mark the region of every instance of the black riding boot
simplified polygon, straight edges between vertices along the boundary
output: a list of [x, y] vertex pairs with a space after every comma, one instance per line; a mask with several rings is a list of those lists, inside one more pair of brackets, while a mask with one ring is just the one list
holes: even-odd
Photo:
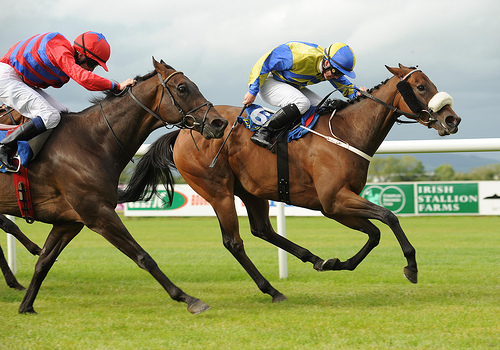
[[[14, 171], [18, 168], [12, 164], [10, 154], [12, 150], [17, 148], [17, 141], [25, 141], [29, 140], [38, 135], [46, 130], [44, 125], [41, 119], [36, 121], [36, 125], [31, 118], [25, 123], [21, 125], [3, 139], [0, 143], [0, 161], [9, 171]], [[36, 119], [40, 117], [34, 118]]]
[[299, 110], [295, 104], [290, 104], [278, 110], [271, 118], [255, 132], [251, 138], [251, 141], [258, 145], [267, 149], [271, 149], [273, 145], [271, 139], [274, 133], [287, 125], [300, 116], [301, 114]]

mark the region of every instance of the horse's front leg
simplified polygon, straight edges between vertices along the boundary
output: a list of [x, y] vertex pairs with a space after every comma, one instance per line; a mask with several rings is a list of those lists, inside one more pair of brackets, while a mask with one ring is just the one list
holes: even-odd
[[18, 290], [25, 290], [25, 288], [18, 282], [9, 266], [7, 261], [4, 255], [3, 251], [0, 246], [0, 268], [3, 274], [7, 284], [9, 287]]
[[22, 301], [19, 310], [20, 313], [35, 313], [33, 306], [34, 301], [40, 289], [42, 283], [54, 263], [61, 252], [80, 231], [83, 227], [83, 224], [79, 223], [72, 223], [68, 225], [54, 225], [46, 240], [44, 247], [36, 264], [34, 274], [25, 296]]
[[304, 262], [309, 262], [316, 266], [321, 266], [325, 261], [308, 250], [284, 237], [276, 233], [271, 224], [269, 218], [269, 207], [268, 200], [258, 198], [248, 193], [241, 196], [247, 210], [249, 218], [251, 231], [253, 235], [270, 243], [281, 249], [293, 255]]
[[198, 314], [211, 308], [206, 303], [185, 293], [178, 287], [171, 282], [168, 278], [160, 269], [154, 260], [134, 239], [123, 224], [116, 213], [112, 208], [100, 210], [99, 215], [89, 215], [92, 221], [87, 226], [94, 231], [100, 234], [112, 244], [131, 259], [141, 268], [147, 271], [158, 281], [173, 300], [186, 303], [189, 312], [193, 314]]
[[41, 249], [38, 245], [33, 242], [20, 230], [18, 226], [4, 215], [0, 213], [0, 228], [6, 232], [12, 235], [22, 244], [23, 244], [30, 253], [34, 255], [40, 255]]
[[[241, 265], [254, 281], [262, 292], [270, 295], [273, 302], [280, 302], [287, 299], [284, 295], [274, 288], [264, 276], [259, 272], [257, 268], [246, 254], [243, 242], [240, 236], [239, 231], [238, 219], [234, 202], [234, 195], [231, 194], [221, 199], [220, 198], [212, 203], [213, 208], [218, 218], [221, 229], [224, 245]], [[252, 221], [252, 216], [249, 210], [249, 215], [250, 225], [253, 226]]]
[[368, 220], [371, 219], [376, 219], [384, 223], [389, 226], [395, 235], [402, 249], [408, 264], [404, 269], [405, 276], [411, 283], [417, 283], [418, 279], [418, 272], [415, 254], [415, 250], [408, 240], [400, 225], [397, 217], [389, 210], [385, 208], [374, 204], [352, 192], [348, 191], [339, 193], [334, 203], [333, 209], [330, 213], [324, 211], [325, 216], [332, 218], [350, 228], [366, 233], [369, 237], [367, 242], [357, 254], [350, 259], [343, 263], [335, 259], [331, 259], [324, 263], [326, 268], [334, 270], [343, 269], [353, 270], [369, 253], [374, 247], [378, 245], [380, 238], [380, 230]]

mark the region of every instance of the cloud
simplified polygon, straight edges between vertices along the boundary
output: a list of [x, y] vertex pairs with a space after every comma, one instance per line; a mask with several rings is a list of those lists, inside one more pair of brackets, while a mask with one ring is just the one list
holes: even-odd
[[[152, 69], [151, 56], [162, 59], [187, 75], [199, 86], [204, 95], [214, 103], [239, 105], [246, 91], [249, 72], [259, 57], [275, 46], [290, 40], [310, 41], [325, 46], [338, 41], [346, 42], [354, 49], [357, 59], [355, 84], [372, 87], [390, 76], [384, 65], [396, 66], [400, 62], [406, 65], [418, 65], [440, 89], [451, 94], [455, 100], [455, 110], [462, 118], [461, 130], [452, 138], [498, 137], [500, 98], [496, 85], [500, 78], [500, 46], [498, 42], [500, 4], [497, 0], [457, 1], [453, 0], [408, 2], [392, 0], [348, 2], [335, 0], [255, 0], [251, 2], [186, 0], [182, 1], [163, 1], [111, 0], [93, 3], [69, 0], [19, 0], [10, 3], [1, 10], [0, 17], [3, 25], [0, 34], [0, 48], [4, 53], [15, 42], [37, 33], [56, 30], [62, 33], [70, 40], [86, 30], [102, 31], [112, 46], [112, 54], [108, 65], [110, 73], [97, 69], [98, 74], [117, 81], [145, 73]], [[88, 106], [87, 97], [91, 94], [76, 84], [59, 89], [50, 89], [51, 93], [75, 110]], [[387, 139], [433, 139], [439, 137], [425, 128], [416, 126], [394, 126]], [[315, 92], [325, 95], [331, 91], [329, 84], [323, 83], [312, 87]]]

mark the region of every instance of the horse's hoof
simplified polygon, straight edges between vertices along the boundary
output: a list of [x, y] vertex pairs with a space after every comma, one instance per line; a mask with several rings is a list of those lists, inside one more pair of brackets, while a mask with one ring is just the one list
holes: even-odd
[[198, 299], [195, 299], [197, 300], [193, 302], [188, 305], [188, 311], [194, 315], [196, 315], [208, 310], [210, 307], [209, 305]]
[[286, 301], [288, 300], [287, 297], [280, 293], [278, 294], [274, 296], [273, 295], [272, 302], [275, 303]]
[[316, 263], [314, 266], [314, 269], [321, 272], [322, 271], [333, 270], [335, 269], [335, 265], [339, 262], [339, 259], [338, 258], [334, 258], [332, 259], [324, 260], [324, 261]]
[[37, 314], [37, 312], [32, 308], [34, 307], [29, 307], [31, 308], [23, 309], [20, 308], [19, 311], [20, 314]]
[[415, 284], [418, 282], [418, 273], [417, 271], [413, 271], [405, 267], [404, 270], [404, 274], [407, 279], [411, 282]]
[[24, 287], [16, 281], [14, 282], [12, 282], [8, 283], [8, 286], [13, 289], [20, 291], [24, 291], [27, 289]]

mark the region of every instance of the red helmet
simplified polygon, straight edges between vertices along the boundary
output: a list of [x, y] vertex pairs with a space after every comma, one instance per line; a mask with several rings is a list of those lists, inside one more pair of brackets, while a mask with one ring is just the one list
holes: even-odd
[[106, 63], [110, 56], [110, 46], [107, 41], [103, 34], [95, 32], [89, 31], [78, 36], [75, 40], [73, 45], [74, 49], [83, 54], [87, 57], [98, 62], [99, 65], [102, 66], [105, 71], [109, 71], [108, 70]]

